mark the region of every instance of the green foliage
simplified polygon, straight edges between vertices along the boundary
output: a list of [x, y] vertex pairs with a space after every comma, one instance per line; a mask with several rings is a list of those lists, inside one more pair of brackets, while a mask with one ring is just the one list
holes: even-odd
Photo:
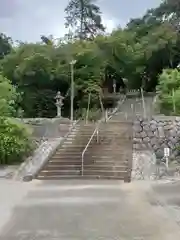
[[[99, 50], [97, 45], [93, 42], [86, 41], [82, 45], [77, 42], [72, 44], [60, 45], [59, 47], [35, 44], [23, 45], [19, 47], [16, 51], [6, 57], [1, 63], [4, 75], [9, 77], [18, 88], [19, 92], [23, 93], [22, 98], [21, 106], [24, 110], [24, 116], [29, 117], [53, 117], [56, 113], [56, 108], [54, 102], [54, 98], [58, 89], [65, 97], [66, 108], [69, 106], [70, 96], [70, 61], [73, 55], [77, 62], [78, 63], [74, 66], [75, 80], [75, 104], [76, 108], [87, 107], [87, 99], [85, 95], [88, 95], [88, 92], [94, 92], [98, 93], [102, 81], [102, 77], [104, 66], [104, 60], [101, 55], [101, 51]], [[93, 102], [96, 102], [98, 94], [94, 94]], [[65, 114], [68, 112], [67, 109], [63, 109]]]
[[[16, 104], [15, 109], [20, 108], [24, 109], [24, 117], [54, 117], [56, 114], [55, 99], [56, 91], [60, 91], [65, 98], [62, 112], [65, 117], [69, 117], [70, 107], [71, 72], [70, 63], [73, 58], [77, 61], [74, 67], [74, 76], [75, 96], [74, 103], [75, 111], [83, 115], [83, 109], [87, 108], [89, 92], [92, 96], [90, 109], [99, 108], [99, 96], [102, 86], [109, 81], [111, 85], [115, 78], [117, 84], [123, 86], [123, 78], [128, 80], [124, 84], [131, 89], [138, 89], [143, 86], [146, 91], [154, 91], [158, 82], [158, 78], [162, 71], [169, 68], [174, 69], [179, 64], [180, 48], [180, 34], [176, 27], [177, 16], [179, 16], [179, 0], [173, 0], [164, 1], [160, 6], [155, 9], [148, 10], [142, 18], [130, 20], [125, 29], [118, 28], [114, 30], [109, 34], [105, 34], [101, 21], [101, 15], [99, 7], [91, 0], [71, 0], [65, 10], [66, 16], [66, 26], [75, 28], [75, 33], [71, 34], [72, 39], [62, 39], [58, 41], [54, 41], [52, 36], [41, 36], [41, 42], [35, 43], [21, 43], [12, 49], [11, 44], [8, 51], [5, 50], [6, 43], [10, 44], [9, 38], [3, 35], [0, 47], [4, 51], [3, 58], [0, 62], [0, 69], [4, 77], [10, 80], [15, 87], [19, 97], [15, 100]], [[171, 93], [166, 93], [162, 89], [163, 93], [160, 97], [160, 101], [172, 109]], [[160, 80], [160, 87], [169, 89], [168, 81]], [[168, 18], [173, 12], [175, 13], [173, 18]]]
[[16, 116], [20, 113], [17, 105], [19, 97], [20, 97], [18, 93], [17, 94], [16, 90], [14, 86], [13, 87], [9, 80], [1, 75], [0, 76], [0, 115], [3, 116]]
[[0, 164], [11, 164], [23, 161], [25, 157], [26, 157], [30, 154], [33, 147], [29, 139], [30, 132], [29, 131], [26, 127], [12, 119], [7, 118], [3, 117], [0, 117]]
[[180, 73], [177, 69], [171, 70], [173, 69], [167, 69], [163, 71], [163, 72], [159, 77], [159, 86], [158, 84], [157, 89], [159, 95], [159, 99], [158, 102], [161, 112], [167, 114], [174, 114], [179, 115], [180, 113]]
[[11, 164], [22, 161], [27, 155], [31, 152], [32, 148], [31, 142], [29, 137], [30, 133], [24, 126], [18, 123], [14, 120], [7, 117], [19, 117], [22, 112], [19, 106], [20, 96], [17, 92], [15, 87], [11, 83], [8, 79], [0, 75], [0, 114], [1, 112], [0, 119], [0, 164]]

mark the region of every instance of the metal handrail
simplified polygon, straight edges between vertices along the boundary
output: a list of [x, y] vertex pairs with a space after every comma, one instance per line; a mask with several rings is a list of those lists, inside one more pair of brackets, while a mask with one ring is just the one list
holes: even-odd
[[91, 137], [88, 142], [82, 153], [82, 157], [81, 168], [81, 176], [83, 176], [84, 172], [84, 157], [85, 153], [87, 150], [92, 140], [96, 133], [97, 135], [97, 143], [98, 141], [98, 135], [99, 123], [98, 125], [91, 136]]
[[[97, 135], [97, 143], [99, 140], [99, 126], [102, 121], [105, 120], [105, 122], [109, 121], [112, 117], [118, 110], [119, 107], [115, 108], [114, 110], [109, 117], [106, 118], [108, 119], [104, 119], [102, 118], [99, 122], [96, 128], [91, 136], [91, 137], [88, 142], [82, 153], [82, 157], [81, 168], [81, 176], [83, 176], [84, 172], [84, 157], [85, 153], [87, 150], [92, 140], [96, 133]], [[126, 97], [126, 95], [121, 102], [122, 103], [125, 101]]]
[[[88, 142], [82, 153], [82, 157], [81, 168], [81, 176], [83, 176], [84, 172], [84, 157], [85, 153], [87, 150], [92, 140], [96, 133], [97, 135], [97, 143], [99, 140], [99, 126], [100, 124], [104, 119], [101, 119], [98, 124], [96, 128], [91, 136], [91, 137]], [[114, 111], [113, 111], [111, 116], [106, 119], [105, 120], [105, 122], [111, 119], [111, 118], [114, 113]], [[117, 109], [116, 110], [117, 112]]]

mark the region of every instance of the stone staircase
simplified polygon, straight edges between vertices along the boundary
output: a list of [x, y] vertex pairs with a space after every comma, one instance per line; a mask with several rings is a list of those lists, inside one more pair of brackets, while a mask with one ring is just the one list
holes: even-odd
[[84, 177], [104, 179], [118, 179], [123, 180], [129, 183], [131, 179], [132, 157], [132, 123], [128, 122], [117, 122], [111, 120], [111, 122], [105, 123], [101, 123], [99, 127], [99, 139], [98, 143], [91, 145], [88, 149], [85, 155], [84, 162]]
[[132, 124], [127, 122], [116, 122], [111, 120], [111, 122], [105, 123], [100, 123], [99, 128], [98, 143], [97, 140], [97, 135], [94, 135], [91, 142], [86, 151], [84, 156], [84, 160], [83, 177], [81, 169], [82, 163], [82, 153], [93, 133], [95, 129], [96, 125], [92, 123], [86, 125], [81, 123], [77, 125], [73, 131], [69, 134], [67, 138], [48, 162], [41, 170], [38, 175], [36, 179], [45, 180], [50, 180], [75, 178], [96, 179], [120, 179], [129, 182], [131, 177], [132, 145], [131, 147], [132, 141], [131, 134]]
[[77, 124], [70, 134], [68, 136], [63, 142], [55, 153], [45, 166], [42, 168], [37, 177], [38, 179], [45, 180], [73, 178], [79, 177], [81, 174], [81, 157], [82, 153], [95, 129], [95, 124], [87, 124], [87, 125], [81, 122], [82, 123]]
[[[131, 179], [133, 148], [133, 121], [134, 117], [139, 115], [142, 116], [143, 112], [142, 100], [138, 96], [131, 98], [127, 98], [118, 110], [107, 123], [101, 122], [98, 127], [99, 133], [98, 143], [97, 138], [95, 134], [84, 155], [83, 177], [82, 174], [82, 153], [90, 139], [97, 125], [93, 123], [87, 124], [80, 122], [67, 137], [53, 156], [38, 174], [37, 178], [42, 180], [78, 178], [95, 179], [99, 178], [102, 179], [120, 179], [129, 182]], [[147, 111], [147, 116], [150, 116], [152, 111], [152, 105], [153, 97], [146, 97], [145, 100]]]

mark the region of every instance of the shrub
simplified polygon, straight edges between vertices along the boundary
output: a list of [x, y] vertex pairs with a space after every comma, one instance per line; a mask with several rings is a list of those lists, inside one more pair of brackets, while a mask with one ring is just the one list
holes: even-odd
[[176, 69], [165, 69], [159, 77], [159, 80], [157, 88], [158, 95], [158, 99], [157, 103], [160, 109], [160, 112], [169, 115], [179, 115], [180, 113], [180, 71], [179, 71]]
[[33, 148], [30, 138], [30, 129], [27, 129], [27, 127], [18, 122], [14, 119], [7, 118], [3, 117], [0, 117], [0, 164], [12, 164], [14, 163], [23, 161], [25, 157], [27, 157], [31, 152]]
[[[0, 73], [0, 112], [1, 116], [9, 116], [7, 117], [13, 116], [17, 116], [17, 103], [20, 97], [21, 96], [17, 93], [16, 89], [7, 78], [3, 77]], [[18, 111], [20, 110], [19, 108]]]

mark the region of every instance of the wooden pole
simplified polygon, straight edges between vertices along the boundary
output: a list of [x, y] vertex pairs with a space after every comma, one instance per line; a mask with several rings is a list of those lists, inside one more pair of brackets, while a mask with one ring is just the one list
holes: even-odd
[[142, 102], [144, 115], [144, 118], [146, 118], [146, 110], [144, 98], [143, 89], [141, 86], [141, 92]]
[[176, 107], [175, 96], [174, 87], [172, 90], [172, 94], [173, 108], [173, 112], [176, 113]]
[[89, 112], [90, 105], [91, 95], [91, 91], [88, 96], [88, 105], [86, 115], [86, 124], [88, 122]]

